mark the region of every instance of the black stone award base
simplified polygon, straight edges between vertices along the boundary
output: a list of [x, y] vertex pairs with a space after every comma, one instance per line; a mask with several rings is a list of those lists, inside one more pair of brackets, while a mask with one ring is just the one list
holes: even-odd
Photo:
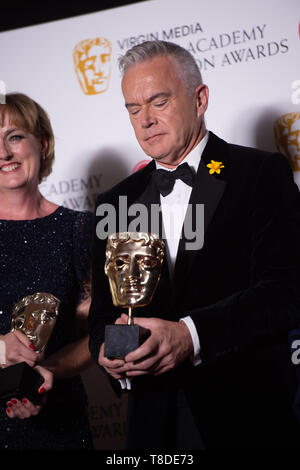
[[0, 370], [0, 403], [5, 406], [7, 401], [13, 398], [21, 399], [26, 398], [35, 404], [39, 404], [42, 397], [38, 393], [38, 388], [40, 387], [44, 380], [40, 374], [25, 362], [19, 363]]
[[139, 347], [150, 335], [150, 331], [137, 325], [107, 325], [105, 328], [105, 333], [104, 356], [110, 359], [118, 358], [123, 359], [129, 352], [133, 351]]

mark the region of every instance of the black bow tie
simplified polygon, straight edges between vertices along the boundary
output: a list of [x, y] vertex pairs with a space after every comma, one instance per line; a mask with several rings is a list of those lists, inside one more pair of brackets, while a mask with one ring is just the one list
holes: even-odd
[[187, 163], [183, 163], [177, 167], [175, 171], [169, 171], [161, 169], [154, 171], [153, 175], [155, 183], [160, 193], [164, 197], [170, 193], [173, 189], [176, 179], [180, 179], [189, 186], [193, 186], [193, 173], [191, 169]]

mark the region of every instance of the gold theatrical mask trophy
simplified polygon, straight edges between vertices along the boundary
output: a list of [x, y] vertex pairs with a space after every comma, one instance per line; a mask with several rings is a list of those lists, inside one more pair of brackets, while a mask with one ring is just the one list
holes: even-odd
[[[49, 293], [43, 293], [39, 292], [28, 296], [20, 300], [15, 306], [12, 313], [11, 331], [19, 330], [27, 336], [34, 348], [36, 352], [43, 352], [48, 343], [56, 322], [59, 311], [60, 302], [56, 297]], [[0, 395], [1, 401], [6, 401], [12, 398], [17, 398], [21, 399], [25, 397], [37, 404], [40, 398], [37, 391], [43, 381], [42, 376], [25, 362], [22, 362], [0, 370]]]
[[130, 352], [138, 348], [150, 333], [149, 331], [134, 324], [133, 315], [133, 309], [146, 306], [150, 303], [153, 297], [160, 279], [163, 260], [164, 258], [164, 243], [157, 235], [149, 233], [123, 232], [110, 235], [107, 242], [106, 254], [105, 273], [108, 277], [113, 303], [115, 307], [123, 307], [128, 309], [128, 325], [107, 325], [105, 328], [105, 342], [104, 355], [108, 358], [123, 358]]

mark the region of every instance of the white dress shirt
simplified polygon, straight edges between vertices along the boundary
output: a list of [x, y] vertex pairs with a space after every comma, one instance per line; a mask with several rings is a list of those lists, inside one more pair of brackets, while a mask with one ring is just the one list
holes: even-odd
[[[173, 278], [174, 268], [185, 215], [192, 190], [193, 189], [181, 180], [176, 179], [172, 192], [166, 196], [160, 196], [162, 215], [166, 240], [166, 248], [169, 271], [171, 279]], [[188, 163], [194, 173], [196, 174], [200, 163], [201, 157], [208, 140], [208, 131], [199, 143], [186, 157], [181, 163]], [[201, 363], [200, 354], [200, 344], [198, 334], [193, 321], [190, 316], [182, 317], [181, 321], [184, 321], [189, 329], [193, 341], [194, 353], [193, 362], [196, 366]], [[156, 162], [156, 169], [167, 169], [160, 165]], [[175, 171], [175, 169], [168, 171]]]
[[[177, 179], [170, 194], [164, 197], [160, 194], [161, 209], [165, 235], [166, 239], [166, 248], [169, 271], [171, 279], [173, 278], [174, 268], [185, 215], [192, 190], [192, 188], [181, 180]], [[201, 157], [208, 140], [208, 131], [199, 143], [185, 158], [180, 164], [187, 162], [196, 175]], [[189, 315], [180, 319], [180, 321], [184, 321], [189, 329], [192, 338], [194, 350], [194, 356], [191, 358], [195, 366], [201, 363], [200, 354], [200, 344], [198, 334], [194, 323]], [[120, 381], [122, 388], [131, 389], [131, 381], [127, 378]], [[156, 169], [163, 169], [169, 171], [175, 171], [176, 168], [169, 170], [156, 162]]]

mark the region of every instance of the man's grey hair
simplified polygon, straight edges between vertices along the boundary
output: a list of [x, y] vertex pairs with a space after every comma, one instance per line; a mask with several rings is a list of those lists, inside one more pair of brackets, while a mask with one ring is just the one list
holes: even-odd
[[123, 77], [127, 70], [131, 67], [139, 63], [147, 61], [159, 56], [168, 56], [173, 58], [177, 66], [189, 94], [192, 94], [197, 86], [203, 83], [201, 74], [197, 64], [193, 56], [184, 48], [174, 43], [165, 41], [156, 40], [152, 41], [146, 41], [129, 49], [125, 54], [119, 58], [119, 66]]

